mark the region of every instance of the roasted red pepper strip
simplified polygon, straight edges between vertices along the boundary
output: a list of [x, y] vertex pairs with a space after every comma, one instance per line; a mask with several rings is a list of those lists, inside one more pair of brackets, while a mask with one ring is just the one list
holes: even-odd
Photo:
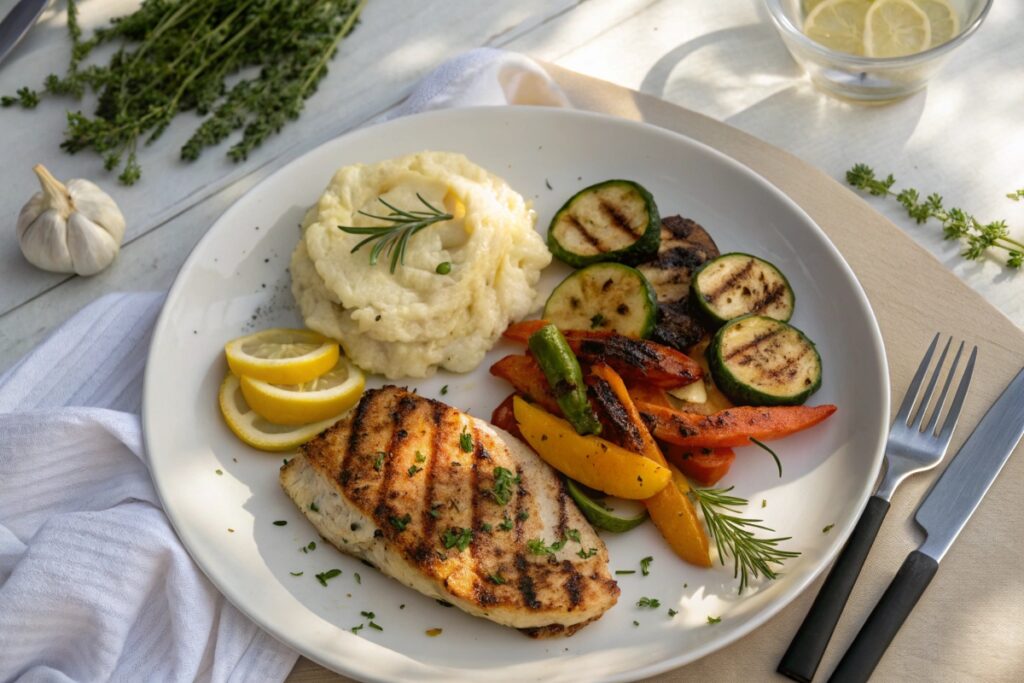
[[[571, 349], [580, 361], [593, 364], [602, 363], [607, 364], [626, 380], [646, 382], [662, 388], [675, 388], [689, 384], [702, 377], [702, 371], [699, 365], [683, 353], [671, 348], [648, 340], [631, 338], [613, 332], [574, 330], [569, 330], [562, 332]], [[503, 335], [510, 340], [526, 342], [531, 334], [546, 325], [545, 321], [530, 320], [512, 324]]]
[[707, 416], [682, 412], [649, 403], [640, 403], [637, 407], [656, 437], [660, 440], [688, 448], [717, 448], [749, 445], [751, 437], [763, 441], [781, 438], [818, 424], [836, 412], [836, 406], [829, 404], [814, 407], [798, 406], [757, 407], [743, 406], [727, 409]]

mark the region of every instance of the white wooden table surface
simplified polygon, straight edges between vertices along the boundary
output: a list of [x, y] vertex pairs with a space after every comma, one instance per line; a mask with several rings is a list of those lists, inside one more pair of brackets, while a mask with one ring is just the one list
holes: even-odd
[[[862, 161], [926, 192], [936, 191], [985, 220], [1006, 217], [1016, 238], [1024, 237], [1024, 203], [1014, 204], [1003, 196], [1024, 184], [1024, 44], [1018, 33], [1024, 21], [1024, 2], [1000, 0], [977, 35], [956, 53], [927, 91], [884, 107], [863, 107], [828, 98], [812, 87], [784, 49], [759, 0], [507, 0], [494, 2], [437, 0], [370, 0], [360, 26], [343, 44], [319, 90], [300, 118], [239, 166], [228, 161], [220, 148], [207, 151], [196, 164], [178, 161], [178, 148], [198, 122], [190, 115], [181, 117], [155, 146], [142, 152], [143, 179], [131, 189], [119, 186], [90, 153], [70, 157], [59, 150], [66, 108], [81, 106], [67, 100], [47, 100], [36, 111], [0, 110], [0, 148], [4, 155], [0, 203], [0, 372], [73, 313], [105, 292], [167, 289], [194, 244], [233, 201], [270, 171], [316, 145], [374, 117], [400, 100], [417, 80], [444, 59], [481, 44], [511, 49], [666, 99], [727, 122], [798, 155], [838, 178], [855, 162]], [[33, 269], [21, 256], [13, 230], [19, 208], [37, 188], [31, 166], [42, 161], [60, 178], [89, 177], [111, 191], [126, 214], [129, 229], [119, 258], [109, 270], [91, 278], [58, 276]], [[965, 263], [952, 243], [942, 242], [937, 225], [914, 226], [892, 201], [871, 200], [1019, 325], [1024, 325], [1024, 274], [1008, 275], [997, 262]], [[48, 73], [63, 70], [68, 54], [63, 0], [54, 1], [30, 35], [0, 67], [0, 93], [10, 93], [23, 84], [37, 86]], [[132, 0], [91, 0], [81, 3], [82, 25], [92, 27], [137, 5]], [[0, 0], [0, 14], [6, 14], [15, 0]]]

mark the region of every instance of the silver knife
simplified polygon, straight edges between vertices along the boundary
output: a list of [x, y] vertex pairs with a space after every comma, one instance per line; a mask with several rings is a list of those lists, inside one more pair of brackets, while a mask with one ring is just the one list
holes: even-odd
[[37, 20], [49, 0], [21, 0], [0, 23], [0, 63], [11, 52]]
[[927, 534], [926, 542], [909, 555], [834, 671], [830, 680], [839, 683], [867, 681], [883, 654], [937, 571], [939, 563], [964, 527], [1024, 434], [1024, 369], [1022, 369], [985, 415], [918, 508], [914, 518]]

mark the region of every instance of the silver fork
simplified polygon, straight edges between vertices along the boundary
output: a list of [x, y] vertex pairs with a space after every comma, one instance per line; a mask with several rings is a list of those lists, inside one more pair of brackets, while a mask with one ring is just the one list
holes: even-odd
[[921, 388], [941, 335], [936, 334], [916, 372], [891, 428], [885, 448], [886, 471], [882, 483], [871, 498], [778, 667], [778, 672], [794, 680], [809, 683], [812, 679], [875, 538], [889, 508], [892, 495], [899, 484], [912, 474], [933, 468], [942, 460], [947, 450], [970, 384], [977, 355], [977, 346], [974, 347], [941, 427], [937, 428], [964, 349], [964, 342], [960, 343], [929, 418], [925, 424], [932, 395], [939, 379], [953, 340], [947, 340], [923, 393]]

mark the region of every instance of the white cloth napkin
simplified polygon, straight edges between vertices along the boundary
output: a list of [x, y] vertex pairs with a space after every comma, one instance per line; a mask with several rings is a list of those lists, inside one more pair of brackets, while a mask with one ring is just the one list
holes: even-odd
[[[163, 302], [162, 293], [110, 294], [87, 306], [0, 378], [0, 681], [283, 681], [298, 656], [260, 629], [220, 596], [187, 554], [164, 515], [149, 477], [139, 418], [143, 372], [152, 329]], [[481, 48], [452, 59], [428, 75], [396, 113], [402, 115], [443, 107], [514, 104], [569, 105], [564, 95], [537, 64], [520, 55]]]

